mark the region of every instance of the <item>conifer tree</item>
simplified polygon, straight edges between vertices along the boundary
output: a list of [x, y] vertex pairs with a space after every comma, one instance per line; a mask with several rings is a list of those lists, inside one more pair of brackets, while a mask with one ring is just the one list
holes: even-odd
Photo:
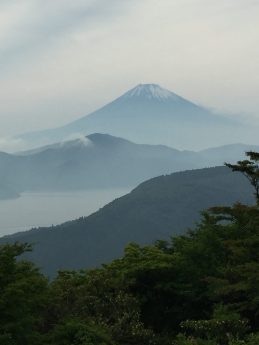
[[255, 194], [257, 205], [259, 205], [259, 154], [258, 152], [248, 151], [250, 152], [246, 152], [246, 154], [249, 158], [249, 159], [238, 161], [237, 164], [233, 164], [225, 163], [226, 166], [230, 168], [234, 171], [238, 171], [240, 172], [248, 179], [255, 190]]

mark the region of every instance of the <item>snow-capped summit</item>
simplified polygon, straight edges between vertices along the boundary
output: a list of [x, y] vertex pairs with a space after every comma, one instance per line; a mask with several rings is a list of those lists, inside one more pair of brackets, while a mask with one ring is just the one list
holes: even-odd
[[140, 84], [135, 87], [124, 94], [122, 97], [127, 98], [139, 97], [143, 97], [149, 99], [156, 99], [161, 100], [161, 101], [170, 99], [173, 100], [179, 100], [181, 97], [170, 91], [161, 87], [157, 84]]

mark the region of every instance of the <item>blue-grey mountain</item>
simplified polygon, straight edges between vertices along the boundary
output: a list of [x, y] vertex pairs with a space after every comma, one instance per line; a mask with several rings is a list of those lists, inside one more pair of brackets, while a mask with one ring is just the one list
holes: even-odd
[[51, 129], [38, 132], [28, 133], [21, 137], [29, 146], [34, 147], [59, 141], [78, 135], [88, 135], [92, 133], [107, 133], [111, 135], [122, 137], [137, 143], [156, 144], [162, 144], [176, 148], [187, 149], [200, 149], [239, 142], [258, 144], [257, 131], [253, 128], [222, 115], [216, 114], [203, 107], [197, 105], [155, 84], [140, 84], [105, 106], [77, 120], [59, 128]]

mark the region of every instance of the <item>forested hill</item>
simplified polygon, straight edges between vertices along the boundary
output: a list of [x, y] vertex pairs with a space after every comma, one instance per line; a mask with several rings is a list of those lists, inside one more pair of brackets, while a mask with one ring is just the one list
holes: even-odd
[[51, 276], [59, 269], [94, 267], [101, 264], [106, 263], [122, 254], [124, 246], [132, 240], [141, 244], [150, 243], [158, 239], [166, 239], [173, 235], [182, 233], [200, 219], [200, 211], [215, 205], [229, 205], [238, 201], [250, 204], [254, 202], [252, 189], [244, 176], [239, 173], [234, 173], [226, 167], [217, 167], [176, 173], [151, 179], [141, 184], [129, 194], [110, 203], [97, 212], [86, 218], [82, 218], [53, 227], [36, 229], [2, 238], [0, 243], [17, 241], [34, 243], [34, 251], [26, 255]]

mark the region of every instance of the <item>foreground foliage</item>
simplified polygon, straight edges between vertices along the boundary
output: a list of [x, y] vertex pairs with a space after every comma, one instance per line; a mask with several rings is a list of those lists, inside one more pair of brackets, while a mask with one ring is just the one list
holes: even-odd
[[203, 214], [203, 219], [196, 229], [183, 236], [175, 237], [169, 242], [159, 241], [155, 245], [142, 247], [134, 243], [128, 245], [122, 258], [98, 269], [83, 271], [63, 271], [51, 282], [47, 282], [46, 278], [29, 262], [17, 260], [18, 256], [30, 248], [24, 244], [5, 245], [0, 248], [0, 344], [23, 344], [84, 345], [88, 344], [118, 345], [139, 344], [212, 345], [216, 344], [225, 345], [258, 344], [259, 334], [259, 210], [257, 206], [251, 207], [238, 204], [230, 208], [216, 208]]

